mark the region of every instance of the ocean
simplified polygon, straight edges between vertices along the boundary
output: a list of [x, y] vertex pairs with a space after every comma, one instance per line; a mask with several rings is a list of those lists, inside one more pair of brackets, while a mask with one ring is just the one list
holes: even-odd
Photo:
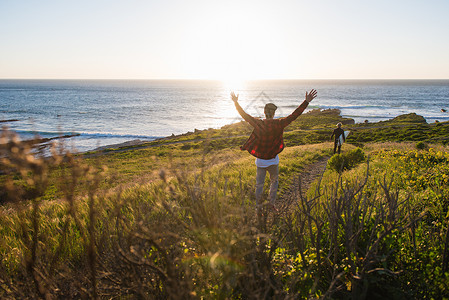
[[66, 143], [73, 151], [84, 152], [102, 146], [121, 143], [137, 139], [148, 141], [174, 134], [180, 134], [199, 129], [218, 128], [241, 120], [234, 107], [229, 95], [232, 89], [241, 96], [239, 101], [248, 113], [255, 116], [262, 116], [265, 103], [272, 102], [278, 106], [277, 117], [287, 116], [303, 101], [305, 92], [313, 88], [318, 91], [318, 96], [307, 109], [321, 109], [336, 108], [341, 110], [342, 116], [352, 118], [358, 123], [366, 121], [374, 122], [390, 119], [399, 115], [413, 112], [423, 116], [429, 122], [449, 120], [449, 104], [449, 80], [280, 80], [252, 81], [233, 86], [217, 81], [185, 80], [0, 80], [0, 120], [18, 120], [0, 123], [19, 134], [23, 140], [31, 138], [36, 134], [44, 138], [75, 134], [79, 136], [66, 139]]

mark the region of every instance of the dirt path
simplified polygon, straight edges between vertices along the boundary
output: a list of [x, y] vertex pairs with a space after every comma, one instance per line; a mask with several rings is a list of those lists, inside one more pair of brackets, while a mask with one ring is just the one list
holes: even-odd
[[306, 166], [302, 172], [294, 176], [292, 183], [290, 187], [282, 196], [279, 200], [279, 206], [281, 211], [285, 211], [297, 200], [299, 196], [300, 190], [303, 197], [310, 187], [313, 182], [321, 176], [324, 172], [326, 168], [329, 157], [325, 156], [318, 160]]

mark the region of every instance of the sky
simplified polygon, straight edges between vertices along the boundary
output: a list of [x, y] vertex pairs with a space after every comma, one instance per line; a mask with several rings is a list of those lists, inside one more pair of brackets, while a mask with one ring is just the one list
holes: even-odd
[[356, 0], [220, 0], [125, 0], [53, 0], [0, 0], [0, 79], [216, 79], [226, 81], [256, 79], [449, 79], [449, 0], [378, 0], [374, 1]]

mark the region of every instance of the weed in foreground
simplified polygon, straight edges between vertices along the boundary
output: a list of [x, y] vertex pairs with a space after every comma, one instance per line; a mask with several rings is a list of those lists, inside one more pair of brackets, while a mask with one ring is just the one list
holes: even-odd
[[[363, 299], [371, 297], [408, 298], [441, 298], [448, 295], [443, 285], [448, 282], [447, 267], [441, 264], [441, 250], [447, 251], [447, 236], [437, 234], [446, 230], [444, 219], [438, 219], [441, 231], [434, 230], [428, 219], [429, 211], [420, 209], [419, 203], [405, 191], [394, 176], [373, 176], [369, 167], [359, 179], [348, 179], [343, 171], [334, 182], [321, 182], [313, 196], [302, 197], [300, 192], [295, 194], [292, 208], [281, 215], [267, 210], [256, 213], [248, 182], [239, 177], [238, 172], [208, 172], [209, 165], [204, 164], [198, 173], [174, 168], [160, 173], [160, 180], [110, 192], [100, 191], [97, 185], [103, 175], [101, 169], [89, 167], [68, 153], [62, 155], [55, 152], [52, 159], [38, 160], [17, 141], [2, 149], [3, 163], [11, 210], [2, 210], [1, 229], [4, 239], [1, 244], [0, 295], [4, 298], [80, 298], [213, 299], [310, 299], [314, 298]], [[59, 185], [64, 196], [60, 200], [49, 203], [41, 199], [48, 185], [48, 170], [60, 168]], [[416, 274], [423, 260], [430, 264], [443, 266], [432, 277]], [[413, 276], [419, 279], [420, 291], [408, 283]], [[423, 243], [430, 236], [431, 242]]]

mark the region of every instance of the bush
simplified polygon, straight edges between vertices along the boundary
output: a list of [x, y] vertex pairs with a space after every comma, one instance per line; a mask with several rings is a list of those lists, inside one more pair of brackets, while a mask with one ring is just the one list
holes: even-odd
[[364, 152], [361, 148], [358, 148], [351, 150], [348, 152], [341, 154], [337, 154], [331, 157], [328, 162], [328, 168], [335, 171], [340, 172], [354, 168], [355, 166], [365, 160], [366, 156]]
[[419, 150], [423, 150], [428, 148], [428, 145], [425, 143], [421, 141], [416, 143], [416, 148]]
[[338, 172], [342, 171], [344, 166], [344, 161], [343, 154], [334, 154], [328, 161], [328, 163], [327, 168]]

